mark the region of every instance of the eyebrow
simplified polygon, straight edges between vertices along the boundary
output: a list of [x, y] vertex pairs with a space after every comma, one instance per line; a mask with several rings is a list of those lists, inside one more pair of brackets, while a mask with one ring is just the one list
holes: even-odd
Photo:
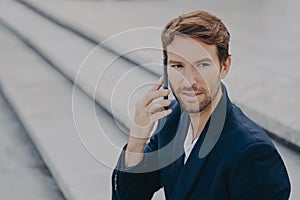
[[204, 58], [203, 58], [195, 62], [195, 64], [198, 64], [204, 62], [213, 62], [210, 58], [206, 57]]
[[173, 60], [169, 60], [168, 62], [169, 64], [172, 63], [182, 63], [179, 61]]
[[[195, 62], [194, 64], [198, 64], [204, 62], [212, 62], [212, 60], [210, 58], [206, 57], [204, 58], [203, 58]], [[171, 63], [183, 63], [181, 61], [171, 60], [168, 61], [169, 65]]]

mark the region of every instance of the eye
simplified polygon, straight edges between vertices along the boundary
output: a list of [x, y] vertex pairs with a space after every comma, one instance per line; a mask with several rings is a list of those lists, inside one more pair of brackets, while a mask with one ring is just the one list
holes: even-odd
[[209, 63], [201, 63], [196, 66], [200, 67], [205, 67], [209, 66]]
[[170, 67], [179, 69], [184, 67], [182, 66], [184, 65], [178, 64], [174, 64], [170, 65]]

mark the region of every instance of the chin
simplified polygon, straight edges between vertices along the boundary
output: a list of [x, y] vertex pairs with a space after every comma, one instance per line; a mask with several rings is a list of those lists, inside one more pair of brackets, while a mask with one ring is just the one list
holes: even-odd
[[185, 112], [190, 113], [197, 113], [201, 111], [199, 105], [196, 103], [184, 103], [180, 105], [182, 106], [182, 107]]
[[200, 103], [196, 101], [194, 102], [180, 102], [180, 104], [183, 110], [187, 112], [188, 113], [198, 113], [206, 109], [211, 103], [211, 101], [207, 99], [207, 100]]

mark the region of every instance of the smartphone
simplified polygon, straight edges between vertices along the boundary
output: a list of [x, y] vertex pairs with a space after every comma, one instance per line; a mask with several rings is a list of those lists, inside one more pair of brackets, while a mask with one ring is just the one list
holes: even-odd
[[[165, 56], [163, 59], [163, 72], [164, 80], [163, 85], [164, 89], [168, 89], [168, 81], [167, 66], [167, 59]], [[167, 100], [168, 98], [168, 96], [164, 96], [164, 99]], [[168, 106], [165, 106], [164, 109], [167, 110], [168, 108]]]

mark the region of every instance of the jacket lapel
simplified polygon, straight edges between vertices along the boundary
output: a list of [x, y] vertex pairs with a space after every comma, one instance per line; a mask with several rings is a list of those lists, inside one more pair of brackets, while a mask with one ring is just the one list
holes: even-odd
[[[170, 200], [179, 200], [186, 199], [190, 191], [197, 180], [199, 180], [199, 177], [204, 167], [207, 160], [208, 154], [212, 151], [218, 140], [223, 130], [223, 127], [226, 119], [227, 111], [227, 95], [225, 89], [225, 93], [222, 97], [207, 123], [191, 153], [185, 165], [182, 169], [179, 175], [171, 196]], [[184, 143], [185, 136], [182, 140]], [[183, 142], [179, 144], [183, 146]]]
[[188, 113], [184, 112], [182, 112], [178, 129], [177, 130], [176, 134], [173, 140], [172, 156], [172, 160], [175, 160], [174, 164], [173, 162], [170, 168], [172, 174], [172, 178], [173, 187], [177, 181], [180, 174], [184, 165], [184, 160], [185, 154], [183, 146], [187, 133], [190, 123], [190, 119]]
[[164, 188], [168, 191], [168, 195], [173, 190], [176, 183], [183, 167], [184, 165], [184, 154], [183, 143], [185, 139], [188, 128], [190, 123], [190, 119], [188, 113], [184, 112], [181, 112], [181, 113], [177, 128], [173, 133], [173, 137], [169, 143], [165, 146], [163, 151], [160, 152], [160, 161], [162, 165], [162, 166], [166, 166], [166, 168], [162, 168], [163, 173], [162, 173], [164, 181], [169, 184]]
[[177, 129], [175, 137], [173, 139], [172, 144], [173, 142], [172, 149], [172, 158], [175, 160], [183, 155], [184, 155], [184, 147], [183, 149], [185, 139], [187, 134], [190, 123], [190, 118], [187, 112], [182, 111], [181, 117], [180, 118], [179, 125]]
[[185, 165], [182, 169], [179, 175], [170, 199], [174, 200], [176, 199], [180, 200], [185, 199], [192, 187], [195, 181], [197, 180], [198, 176], [203, 168], [206, 161], [206, 157], [202, 158], [201, 159], [198, 155], [201, 145], [203, 141], [203, 136], [202, 138], [200, 137], [205, 135], [202, 133], [191, 153]]

